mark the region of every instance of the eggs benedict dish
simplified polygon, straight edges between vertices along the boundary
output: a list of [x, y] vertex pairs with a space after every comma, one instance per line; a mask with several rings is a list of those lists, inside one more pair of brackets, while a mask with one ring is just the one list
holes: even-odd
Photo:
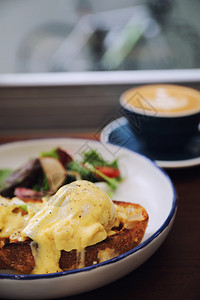
[[36, 268], [34, 269], [34, 273], [49, 273], [62, 271], [59, 267], [59, 262], [61, 250], [70, 251], [76, 248], [82, 255], [82, 265], [84, 262], [84, 249], [88, 246], [98, 243], [107, 238], [108, 233], [114, 225], [117, 218], [117, 212], [113, 203], [107, 195], [98, 187], [94, 184], [88, 181], [76, 181], [60, 188], [57, 192], [44, 206], [41, 210], [37, 212], [33, 218], [29, 221], [28, 225], [24, 228], [23, 233], [37, 243], [37, 249], [32, 248], [36, 264]]
[[[36, 274], [52, 273], [70, 269], [79, 268], [106, 260], [121, 254], [131, 249], [139, 244], [143, 238], [148, 221], [148, 215], [145, 209], [137, 204], [121, 202], [114, 202], [109, 198], [107, 194], [94, 184], [88, 181], [83, 180], [79, 180], [63, 186], [49, 200], [33, 204], [29, 203], [26, 204], [26, 210], [23, 211], [23, 201], [17, 198], [11, 200], [1, 197], [2, 206], [0, 203], [0, 259], [8, 268], [12, 268], [24, 272], [23, 265], [29, 266], [25, 272]], [[17, 256], [21, 264], [13, 263], [13, 257]]]

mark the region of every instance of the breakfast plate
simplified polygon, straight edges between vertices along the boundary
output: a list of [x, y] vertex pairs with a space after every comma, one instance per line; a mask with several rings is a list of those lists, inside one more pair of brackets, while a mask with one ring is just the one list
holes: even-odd
[[176, 194], [173, 185], [168, 176], [151, 161], [147, 158], [139, 154], [123, 148], [95, 141], [80, 139], [72, 139], [61, 138], [57, 139], [45, 139], [33, 140], [11, 143], [0, 146], [0, 169], [7, 168], [17, 168], [28, 160], [37, 156], [43, 151], [47, 151], [59, 146], [69, 151], [74, 157], [78, 159], [83, 151], [90, 149], [96, 149], [107, 160], [111, 160], [116, 157], [119, 159], [119, 165], [123, 180], [116, 191], [113, 198], [118, 200], [141, 204], [147, 211], [149, 216], [149, 221], [147, 229], [141, 244], [135, 248], [119, 256], [109, 260], [92, 266], [74, 270], [48, 274], [36, 275], [7, 274], [4, 270], [0, 270], [0, 295], [2, 298], [35, 299], [47, 299], [68, 296], [78, 294], [98, 288], [110, 283], [124, 276], [135, 269], [147, 260], [159, 247], [163, 242], [168, 234], [173, 224], [177, 208]]
[[108, 143], [122, 147], [126, 148], [133, 151], [148, 157], [152, 160], [155, 161], [158, 166], [164, 168], [181, 168], [195, 166], [200, 165], [200, 132], [195, 135], [191, 140], [186, 146], [181, 149], [181, 150], [169, 153], [169, 152], [164, 153], [159, 151], [149, 152], [147, 148], [141, 143], [133, 133], [130, 128], [127, 120], [124, 116], [111, 122], [102, 130], [101, 135], [101, 143]]

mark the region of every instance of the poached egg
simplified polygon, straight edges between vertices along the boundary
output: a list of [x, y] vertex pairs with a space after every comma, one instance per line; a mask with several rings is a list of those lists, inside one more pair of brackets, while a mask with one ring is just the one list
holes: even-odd
[[117, 220], [117, 211], [112, 201], [105, 192], [90, 181], [80, 180], [61, 187], [43, 206], [29, 221], [21, 233], [33, 240], [31, 245], [32, 253], [34, 257], [36, 265], [32, 273], [34, 274], [51, 273], [62, 271], [59, 266], [59, 261], [61, 254], [61, 250], [69, 251], [76, 249], [81, 258], [79, 267], [84, 267], [84, 249], [88, 246], [98, 243], [106, 239]]

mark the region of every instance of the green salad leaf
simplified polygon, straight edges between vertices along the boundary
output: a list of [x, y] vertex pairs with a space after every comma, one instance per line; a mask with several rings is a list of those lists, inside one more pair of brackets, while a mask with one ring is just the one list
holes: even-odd
[[113, 161], [109, 163], [104, 159], [102, 157], [97, 151], [92, 149], [93, 150], [87, 151], [89, 152], [85, 152], [81, 155], [83, 155], [83, 164], [88, 163], [94, 166], [94, 167], [99, 166], [109, 166], [118, 169], [118, 160], [116, 159]]
[[19, 206], [19, 208], [27, 212], [28, 212], [28, 208], [27, 205], [23, 204]]
[[1, 169], [0, 172], [0, 187], [2, 184], [9, 176], [13, 171], [14, 170], [8, 169]]
[[40, 155], [42, 157], [52, 157], [58, 159], [59, 159], [59, 156], [57, 152], [57, 148], [53, 149], [51, 151], [45, 152], [41, 152]]
[[83, 164], [77, 161], [73, 161], [69, 163], [67, 167], [67, 170], [74, 171], [80, 174], [80, 176], [82, 180], [86, 180], [94, 182], [98, 181], [97, 180], [97, 178], [94, 173], [89, 170], [90, 169], [85, 168]]
[[110, 187], [114, 190], [116, 190], [118, 186], [119, 182], [120, 181], [115, 178], [111, 178], [107, 176], [98, 170], [97, 169], [96, 170], [94, 166], [88, 163], [85, 164], [86, 168], [87, 168], [98, 175], [105, 180]]

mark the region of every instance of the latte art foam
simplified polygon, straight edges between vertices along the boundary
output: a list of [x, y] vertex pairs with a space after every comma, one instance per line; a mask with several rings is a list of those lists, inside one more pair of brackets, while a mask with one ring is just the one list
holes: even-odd
[[140, 87], [131, 89], [126, 92], [122, 95], [120, 100], [122, 105], [127, 109], [131, 111], [135, 111], [139, 113], [164, 116], [165, 115], [170, 116], [191, 114], [196, 112], [200, 112], [200, 92], [191, 88], [173, 85], [147, 85]]
[[176, 109], [181, 109], [185, 107], [187, 107], [188, 103], [189, 102], [187, 98], [183, 97], [179, 97], [179, 98], [171, 96], [165, 88], [158, 88], [154, 99], [147, 99], [147, 101], [150, 101], [152, 106], [154, 106], [155, 109], [166, 111], [172, 111]]

